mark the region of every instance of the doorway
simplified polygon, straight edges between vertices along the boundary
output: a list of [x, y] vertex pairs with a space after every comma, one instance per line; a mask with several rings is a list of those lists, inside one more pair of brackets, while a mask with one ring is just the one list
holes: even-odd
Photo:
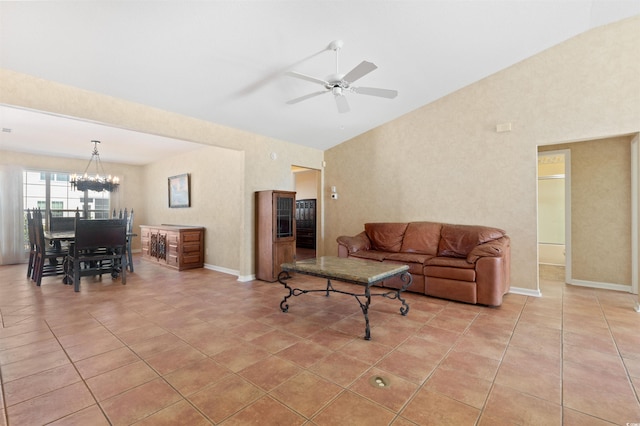
[[569, 150], [538, 152], [538, 264], [540, 279], [565, 282], [567, 261], [567, 255], [571, 253], [568, 241], [570, 223], [568, 219], [570, 210], [570, 197]]
[[320, 170], [294, 166], [292, 169], [294, 180], [294, 186], [296, 193], [296, 259], [300, 260], [317, 257], [318, 248], [318, 239], [320, 224], [319, 215], [321, 204], [318, 195], [320, 180]]
[[[634, 209], [637, 204], [638, 180], [636, 171], [637, 165], [637, 135], [621, 135], [597, 139], [569, 142], [557, 145], [538, 146], [538, 166], [556, 163], [556, 160], [542, 159], [565, 152], [565, 223], [565, 276], [563, 281], [567, 284], [629, 292], [637, 291], [637, 234], [638, 213]], [[537, 178], [539, 196], [538, 215], [538, 242], [543, 244], [548, 242], [559, 244], [558, 240], [549, 239], [542, 234], [545, 228], [544, 207], [539, 204], [544, 195], [545, 178], [561, 175], [561, 171], [545, 172], [539, 171]], [[538, 256], [539, 279], [548, 279], [548, 269], [560, 269], [544, 258], [546, 248], [542, 244], [542, 253]]]

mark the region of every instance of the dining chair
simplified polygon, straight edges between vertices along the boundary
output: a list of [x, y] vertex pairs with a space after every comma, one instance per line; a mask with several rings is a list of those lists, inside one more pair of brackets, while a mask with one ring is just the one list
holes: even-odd
[[[75, 221], [75, 217], [68, 217], [58, 216], [54, 215], [52, 209], [49, 212], [49, 231], [53, 232], [70, 231], [74, 231]], [[53, 248], [59, 250], [63, 247], [68, 251], [69, 241], [64, 241], [56, 240], [52, 242]]]
[[64, 259], [68, 252], [65, 248], [50, 248], [44, 236], [43, 221], [42, 214], [40, 209], [35, 209], [32, 220], [36, 253], [35, 254], [34, 267], [32, 279], [35, 281], [37, 286], [41, 286], [42, 277], [47, 276], [64, 275], [63, 263]]
[[139, 236], [133, 232], [134, 212], [133, 207], [128, 216], [125, 208], [126, 228], [126, 247], [127, 265], [130, 272], [134, 272], [132, 257], [132, 242], [133, 238]]
[[125, 211], [121, 210], [117, 213], [115, 208], [112, 213], [112, 218], [125, 219], [126, 221], [126, 246], [125, 250], [126, 256], [126, 265], [130, 272], [134, 272], [134, 268], [132, 258], [132, 239], [138, 236], [138, 234], [133, 232], [134, 209], [132, 208], [129, 213], [126, 207], [124, 210]]
[[75, 222], [75, 217], [71, 217], [55, 216], [51, 210], [49, 213], [49, 231], [70, 231], [74, 230]]
[[35, 261], [36, 257], [36, 246], [34, 226], [32, 213], [30, 209], [28, 209], [26, 215], [28, 236], [29, 242], [29, 255], [27, 275], [28, 279], [33, 277]]
[[76, 216], [75, 227], [75, 239], [64, 262], [65, 276], [64, 280], [65, 284], [74, 284], [74, 292], [79, 292], [81, 276], [101, 276], [108, 273], [115, 279], [120, 275], [122, 284], [126, 284], [126, 261], [125, 257], [126, 235], [126, 219], [104, 219], [84, 220]]

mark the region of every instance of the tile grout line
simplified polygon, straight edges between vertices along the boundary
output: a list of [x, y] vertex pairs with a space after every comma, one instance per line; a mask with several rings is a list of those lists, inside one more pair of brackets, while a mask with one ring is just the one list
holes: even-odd
[[611, 325], [606, 313], [605, 309], [603, 309], [602, 302], [599, 295], [596, 293], [596, 297], [598, 301], [598, 305], [601, 311], [607, 325], [607, 329], [613, 341], [618, 355], [625, 371], [626, 377], [628, 381], [632, 391], [635, 396], [636, 400], [640, 403], [640, 396], [634, 385], [628, 368], [619, 346], [618, 342], [611, 328]]
[[[187, 396], [184, 395], [170, 383], [165, 378], [165, 377], [136, 352], [99, 319], [90, 313], [88, 314], [95, 320], [128, 349], [134, 353], [144, 364], [157, 374], [159, 378], [178, 394], [181, 398], [206, 419], [215, 425], [215, 422], [211, 419], [190, 401]], [[163, 326], [152, 320], [148, 320], [152, 323], [168, 333], [174, 336], [182, 342], [195, 349], [206, 357], [215, 361], [208, 355], [197, 349], [172, 331], [168, 330]], [[137, 422], [150, 417], [166, 408], [173, 406], [181, 401], [178, 401], [174, 403], [153, 412], [142, 418], [134, 420]], [[157, 379], [155, 378], [146, 382], [133, 387], [107, 399], [109, 399], [125, 393]], [[106, 418], [109, 419], [106, 413], [102, 410], [102, 405], [96, 401]], [[132, 311], [146, 319], [145, 315], [135, 310]]]
[[[0, 397], [2, 398], [3, 420], [5, 425], [8, 425], [8, 410], [5, 391], [4, 388], [4, 382], [2, 372], [2, 366], [0, 366]], [[2, 313], [2, 309], [0, 309], [0, 330], [5, 328], [4, 317]]]
[[564, 386], [565, 388], [564, 379], [564, 369], [565, 359], [564, 349], [565, 321], [565, 289], [562, 290], [560, 299], [561, 303], [561, 329], [560, 338], [561, 336], [560, 345], [560, 384], [561, 406], [561, 421], [564, 425], [565, 419], [565, 397]]
[[[474, 318], [464, 330], [460, 334], [439, 361], [433, 369], [421, 383], [419, 383], [416, 389], [403, 405], [399, 409], [393, 420], [394, 421], [400, 418], [411, 421], [401, 414], [410, 404], [424, 388], [437, 369], [451, 352], [453, 352], [455, 345], [458, 341], [471, 326], [480, 315], [479, 311]], [[376, 365], [388, 357], [391, 353], [395, 352], [401, 344], [397, 344], [392, 351], [387, 354], [374, 365]], [[451, 306], [449, 301], [446, 305], [443, 305], [438, 314], [444, 311], [447, 306]], [[422, 326], [429, 324], [437, 315], [436, 314], [426, 322]], [[475, 409], [477, 408], [458, 400], [455, 401]], [[450, 398], [449, 396], [436, 391], [434, 392], [445, 397]], [[478, 419], [479, 420], [484, 409], [480, 409], [480, 415]], [[404, 340], [403, 343], [414, 335], [411, 336]], [[372, 400], [376, 405], [380, 405], [380, 404]], [[385, 371], [382, 367], [377, 367], [384, 371]], [[440, 327], [435, 327], [440, 329]]]
[[[46, 324], [47, 328], [54, 338], [67, 358], [70, 363], [73, 367], [81, 381], [89, 392], [95, 403], [99, 408], [107, 420], [108, 418], [96, 398], [94, 394], [79, 371], [77, 367], [62, 344], [46, 318], [43, 318], [42, 321]], [[59, 419], [53, 419], [50, 421], [55, 421], [76, 413], [88, 407], [84, 407], [79, 410], [72, 413], [67, 414]], [[56, 392], [59, 389], [55, 389], [55, 390], [46, 393]]]
[[8, 409], [6, 396], [4, 388], [4, 382], [2, 372], [2, 366], [0, 366], [0, 391], [3, 404], [2, 403], [3, 413], [3, 417], [4, 423], [5, 425], [9, 425], [8, 418]]
[[475, 424], [478, 425], [482, 420], [484, 416], [486, 407], [493, 389], [494, 389], [499, 372], [504, 360], [504, 358], [513, 338], [516, 329], [520, 321], [524, 310], [530, 299], [528, 295], [518, 313], [516, 320], [505, 348], [494, 376], [486, 396], [482, 407], [480, 410], [480, 414]]

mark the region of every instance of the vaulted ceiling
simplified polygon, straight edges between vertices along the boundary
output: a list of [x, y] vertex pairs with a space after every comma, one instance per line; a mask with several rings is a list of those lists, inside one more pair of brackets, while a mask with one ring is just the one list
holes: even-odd
[[[369, 1], [275, 0], [237, 1], [125, 2], [102, 1], [0, 2], [0, 67], [10, 70], [279, 139], [324, 150], [400, 116], [592, 28], [639, 14], [640, 0], [477, 1]], [[152, 150], [148, 135], [129, 133], [92, 123], [0, 106], [0, 148], [86, 158], [90, 153], [90, 139], [102, 139], [103, 160], [143, 164], [174, 149], [190, 149], [198, 144], [182, 145], [162, 137]], [[329, 81], [332, 74], [346, 74], [365, 60], [379, 67], [354, 81], [352, 87], [370, 87], [398, 90], [397, 97], [390, 99], [342, 90], [351, 111], [339, 113], [333, 93], [315, 80]], [[118, 158], [118, 145], [124, 143], [130, 148], [127, 158]], [[286, 102], [320, 91], [327, 92], [290, 105]], [[343, 47], [336, 52], [328, 46], [335, 40], [343, 40]], [[314, 78], [308, 80], [290, 75], [291, 70]]]

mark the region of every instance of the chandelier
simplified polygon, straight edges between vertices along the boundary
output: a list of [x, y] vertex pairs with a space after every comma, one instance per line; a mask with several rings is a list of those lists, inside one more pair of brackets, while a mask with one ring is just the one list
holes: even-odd
[[[96, 140], [92, 140], [94, 147], [91, 158], [83, 174], [82, 175], [72, 174], [70, 182], [73, 190], [83, 191], [88, 190], [100, 192], [105, 190], [111, 192], [116, 191], [119, 185], [119, 178], [117, 177], [107, 176], [102, 165], [97, 147], [100, 141]], [[96, 168], [96, 174], [91, 177], [87, 172], [94, 161]], [[102, 177], [100, 174], [102, 171]]]

